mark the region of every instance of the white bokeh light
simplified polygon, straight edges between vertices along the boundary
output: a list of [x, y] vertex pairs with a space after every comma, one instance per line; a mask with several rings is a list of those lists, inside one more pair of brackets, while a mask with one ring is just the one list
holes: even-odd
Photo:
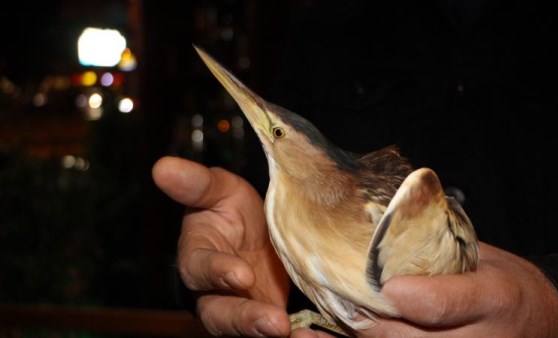
[[87, 66], [114, 67], [120, 62], [122, 53], [126, 47], [126, 40], [118, 30], [94, 28], [91, 27], [84, 29], [78, 40], [78, 55], [80, 64]]
[[89, 107], [95, 109], [101, 107], [102, 103], [103, 103], [103, 99], [101, 95], [97, 93], [95, 93], [90, 96], [88, 101]]
[[120, 112], [125, 113], [129, 113], [133, 110], [134, 106], [133, 100], [129, 98], [122, 98], [119, 102], [118, 104], [118, 108]]

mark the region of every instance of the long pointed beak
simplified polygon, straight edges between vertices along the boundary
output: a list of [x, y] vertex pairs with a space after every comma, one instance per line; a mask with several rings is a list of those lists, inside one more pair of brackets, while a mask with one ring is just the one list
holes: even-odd
[[264, 135], [269, 138], [269, 133], [271, 122], [265, 108], [265, 101], [247, 87], [230, 72], [222, 66], [212, 57], [202, 49], [194, 45], [195, 49], [201, 58], [213, 74], [237, 103], [252, 126], [260, 138]]

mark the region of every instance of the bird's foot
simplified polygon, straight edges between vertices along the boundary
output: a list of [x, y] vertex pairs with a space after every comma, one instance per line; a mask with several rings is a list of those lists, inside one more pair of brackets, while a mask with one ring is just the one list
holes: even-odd
[[332, 324], [328, 321], [320, 314], [310, 310], [302, 310], [293, 314], [290, 314], [291, 330], [294, 330], [300, 328], [309, 328], [312, 324], [329, 330], [340, 334], [347, 337], [351, 337], [348, 333], [340, 327], [336, 325]]

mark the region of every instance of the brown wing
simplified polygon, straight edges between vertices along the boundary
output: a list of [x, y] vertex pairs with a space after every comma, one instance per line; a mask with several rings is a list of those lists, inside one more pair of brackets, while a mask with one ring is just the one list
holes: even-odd
[[362, 157], [358, 160], [360, 171], [358, 176], [361, 178], [362, 186], [365, 192], [365, 199], [370, 201], [379, 203], [383, 205], [387, 205], [403, 181], [412, 171], [412, 166], [406, 158], [400, 155], [396, 146], [389, 146], [370, 153]]
[[478, 261], [478, 245], [474, 228], [466, 214], [456, 201], [445, 196], [443, 189], [437, 176], [431, 169], [421, 168], [411, 173], [402, 184], [389, 204], [372, 239], [368, 257], [367, 272], [370, 284], [380, 288], [392, 276], [406, 274], [419, 274], [428, 275], [452, 273], [460, 273], [476, 269]]

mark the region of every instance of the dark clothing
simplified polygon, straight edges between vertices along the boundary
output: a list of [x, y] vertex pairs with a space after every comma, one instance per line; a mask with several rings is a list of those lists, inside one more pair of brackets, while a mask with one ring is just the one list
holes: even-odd
[[554, 120], [558, 113], [558, 24], [551, 2], [541, 0], [503, 1], [404, 1], [311, 1], [293, 14], [289, 35], [285, 40], [283, 64], [277, 73], [275, 85], [265, 98], [308, 118], [334, 143], [346, 150], [362, 153], [395, 143], [416, 167], [427, 166], [435, 169], [447, 190], [462, 192], [465, 197], [463, 206], [475, 225], [480, 240], [523, 256], [530, 256], [551, 278], [558, 278], [558, 255], [546, 256], [558, 252], [558, 180], [552, 176], [558, 171], [557, 149], [558, 133]]

